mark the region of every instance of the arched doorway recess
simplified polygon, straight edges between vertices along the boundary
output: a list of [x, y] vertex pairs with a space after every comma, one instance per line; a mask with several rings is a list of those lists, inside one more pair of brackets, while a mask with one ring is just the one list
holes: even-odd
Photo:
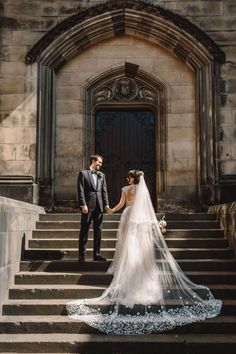
[[28, 52], [26, 59], [28, 64], [38, 60], [38, 120], [37, 163], [37, 176], [40, 187], [40, 196], [41, 204], [53, 205], [54, 195], [54, 144], [55, 110], [55, 73], [68, 61], [77, 54], [107, 38], [119, 37], [128, 34], [162, 46], [179, 58], [196, 73], [196, 98], [198, 122], [199, 188], [199, 200], [203, 203], [209, 204], [217, 201], [218, 185], [218, 176], [216, 138], [216, 117], [219, 104], [217, 92], [218, 93], [220, 66], [224, 59], [224, 54], [214, 42], [203, 32], [187, 20], [162, 8], [139, 1], [113, 1], [87, 9], [65, 20], [50, 31]]
[[[137, 65], [127, 62], [123, 65], [109, 70], [93, 79], [84, 88], [84, 132], [84, 166], [89, 159], [90, 154], [94, 151], [102, 154], [106, 162], [107, 170], [107, 174], [110, 179], [110, 185], [108, 184], [110, 192], [110, 198], [113, 204], [118, 200], [121, 186], [125, 183], [125, 177], [128, 170], [135, 168], [145, 170], [146, 179], [151, 193], [154, 205], [157, 205], [156, 195], [158, 195], [160, 205], [161, 196], [166, 192], [166, 175], [167, 165], [166, 152], [167, 148], [166, 139], [167, 109], [166, 105], [167, 101], [167, 88], [164, 82], [159, 81], [141, 69]], [[108, 132], [109, 140], [114, 140], [103, 147], [102, 140]], [[119, 135], [118, 130], [124, 130], [117, 138], [117, 143], [114, 142], [117, 127], [117, 135]], [[142, 139], [143, 151], [137, 152], [140, 150], [138, 146]], [[121, 120], [123, 115], [126, 124], [116, 121]], [[116, 120], [113, 129], [111, 120]], [[140, 130], [134, 122], [139, 122]], [[117, 145], [118, 154], [113, 146]], [[119, 155], [123, 155], [122, 163]], [[137, 134], [139, 137], [133, 136]]]

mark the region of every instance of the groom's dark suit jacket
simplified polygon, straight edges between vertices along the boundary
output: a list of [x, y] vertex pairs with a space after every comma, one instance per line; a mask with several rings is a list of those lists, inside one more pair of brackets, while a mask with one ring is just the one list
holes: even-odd
[[105, 207], [109, 205], [108, 198], [106, 181], [105, 176], [102, 172], [98, 171], [97, 176], [98, 174], [97, 181], [97, 187], [95, 185], [91, 170], [89, 168], [87, 169], [81, 170], [78, 176], [78, 198], [80, 207], [87, 205], [88, 209], [91, 211], [95, 209], [97, 201], [98, 201], [100, 209], [103, 213]]

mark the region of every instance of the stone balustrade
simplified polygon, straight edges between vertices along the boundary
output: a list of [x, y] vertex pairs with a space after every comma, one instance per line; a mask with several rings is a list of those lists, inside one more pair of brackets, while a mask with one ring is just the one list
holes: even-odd
[[217, 215], [220, 221], [221, 225], [221, 226], [224, 230], [226, 238], [228, 238], [230, 242], [230, 246], [235, 250], [235, 256], [236, 254], [236, 202], [232, 202], [232, 203], [221, 204], [219, 205], [211, 206], [208, 211], [209, 213], [213, 213]]
[[36, 205], [31, 204], [3, 197], [0, 196], [0, 285], [0, 306], [7, 296], [8, 287], [12, 285], [14, 274], [18, 271], [22, 252], [26, 243], [31, 235], [40, 214], [45, 212], [43, 208]]

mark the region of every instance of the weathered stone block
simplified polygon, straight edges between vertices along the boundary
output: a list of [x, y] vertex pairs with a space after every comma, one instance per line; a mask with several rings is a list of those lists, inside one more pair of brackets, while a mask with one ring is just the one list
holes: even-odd
[[56, 140], [58, 144], [61, 144], [71, 142], [75, 143], [76, 142], [79, 144], [83, 143], [82, 142], [82, 131], [81, 129], [77, 129], [73, 127], [70, 128], [56, 129]]
[[224, 9], [224, 13], [227, 17], [227, 15], [233, 15], [231, 14], [236, 13], [236, 4], [234, 0], [226, 0], [228, 1], [223, 1]]
[[183, 158], [181, 159], [195, 158], [196, 150], [195, 146], [192, 143], [192, 141], [186, 141], [183, 137], [183, 141], [178, 142], [178, 144], [177, 144], [174, 142], [169, 142], [168, 145], [168, 155], [172, 157], [172, 159], [176, 159]]
[[225, 79], [232, 77], [236, 77], [236, 59], [235, 62], [231, 61], [227, 61], [223, 66], [222, 64], [221, 71], [221, 76], [224, 80]]
[[75, 201], [77, 198], [76, 185], [64, 186], [65, 185], [61, 186], [56, 186], [55, 189], [55, 199], [60, 201], [67, 200], [65, 201], [71, 200]]
[[77, 68], [77, 72], [73, 71], [68, 71], [68, 67], [67, 66], [67, 71], [62, 70], [64, 71], [59, 72], [58, 77], [58, 87], [63, 86], [77, 86], [78, 89], [79, 87], [79, 86], [84, 84], [84, 83], [88, 78], [94, 74], [94, 72], [85, 72], [87, 73], [81, 72], [79, 67]]
[[[22, 175], [35, 176], [35, 163], [31, 161], [1, 161], [0, 159], [0, 168], [1, 174], [8, 175]], [[16, 172], [17, 170], [17, 174]]]
[[195, 170], [194, 171], [180, 170], [176, 171], [170, 170], [172, 171], [168, 171], [168, 177], [169, 185], [172, 186], [195, 186], [197, 181], [197, 174]]
[[11, 160], [15, 160], [16, 158], [16, 149], [14, 145], [12, 144], [0, 144], [0, 160], [4, 160], [6, 161]]
[[178, 58], [171, 55], [164, 57], [160, 57], [155, 60], [154, 61], [154, 72], [159, 72], [167, 70], [170, 71], [185, 71], [186, 69], [186, 68], [185, 64], [178, 59]]
[[170, 88], [171, 92], [171, 98], [172, 100], [187, 99], [194, 99], [195, 97], [195, 90], [193, 86], [176, 86], [172, 85]]
[[20, 31], [12, 31], [12, 45], [24, 45], [31, 46], [35, 44], [42, 36], [43, 34], [41, 31], [37, 32], [36, 31], [32, 32], [31, 32], [27, 30], [21, 31], [23, 30], [18, 30]]
[[202, 30], [209, 31], [213, 30], [218, 31], [223, 30], [223, 31], [227, 30], [232, 31], [232, 30], [236, 30], [236, 21], [235, 16], [230, 15], [232, 16], [207, 16], [191, 17], [193, 18], [189, 19], [199, 26]]
[[230, 144], [231, 158], [236, 161], [236, 142], [235, 141]]
[[221, 103], [224, 108], [231, 109], [231, 108], [235, 109], [236, 107], [236, 93], [232, 94], [224, 94], [226, 95], [222, 94], [221, 97]]
[[195, 85], [195, 76], [194, 72], [190, 71], [191, 70], [188, 70], [184, 71], [180, 71], [180, 85], [193, 85], [191, 86]]
[[[78, 87], [79, 86], [58, 86], [57, 91], [57, 98], [60, 99], [64, 99], [62, 100], [69, 99], [79, 99], [81, 95], [80, 90]], [[72, 73], [71, 75], [73, 75]]]
[[39, 16], [41, 8], [41, 1], [39, 0], [30, 1], [28, 0], [21, 0], [20, 2], [16, 1], [9, 1], [7, 4], [7, 14], [9, 17], [22, 16], [29, 16], [33, 17], [35, 16]]
[[180, 141], [192, 141], [195, 139], [195, 135], [196, 133], [194, 129], [187, 127], [184, 130], [183, 127], [173, 127], [168, 129], [168, 142], [176, 142], [176, 143]]
[[3, 45], [9, 46], [10, 42], [11, 44], [12, 38], [12, 31], [5, 29], [4, 30], [5, 26], [4, 28], [3, 17], [1, 20], [2, 29], [1, 30], [1, 45], [5, 46]]
[[26, 128], [10, 127], [1, 127], [0, 130], [0, 143], [27, 143], [35, 143], [36, 139], [36, 134], [35, 129], [30, 128]]
[[24, 96], [21, 94], [2, 94], [0, 97], [0, 105], [2, 110], [10, 110], [12, 111], [18, 108], [18, 107], [24, 100]]
[[232, 45], [236, 45], [236, 31], [208, 31], [208, 33], [212, 38], [219, 46]]
[[9, 111], [0, 111], [0, 121], [1, 127], [9, 127], [14, 126], [12, 127], [19, 126], [21, 116], [22, 112], [17, 110], [9, 113]]
[[33, 18], [29, 16], [30, 17], [19, 17], [17, 24], [18, 24], [17, 29], [22, 30], [35, 30], [42, 31], [42, 33], [49, 30], [53, 27], [58, 23], [57, 19], [53, 18], [44, 18], [38, 17]]
[[83, 115], [81, 114], [77, 114], [77, 113], [75, 114], [58, 114], [57, 117], [57, 127], [60, 128], [72, 128], [70, 127], [78, 128], [82, 128], [83, 124]]
[[65, 143], [59, 144], [57, 144], [56, 149], [56, 157], [69, 157], [67, 158], [73, 157], [77, 157], [82, 155], [82, 146], [81, 142], [78, 142], [77, 144], [69, 142]]
[[221, 110], [220, 113], [220, 117], [219, 121], [220, 125], [230, 125], [231, 127], [232, 123], [232, 111], [228, 109], [229, 110]]
[[184, 185], [186, 186], [168, 186], [168, 194], [171, 195], [170, 203], [177, 204], [179, 205], [177, 206], [187, 206], [185, 207], [191, 206], [195, 204], [197, 199], [197, 188], [194, 186]]
[[165, 7], [169, 10], [173, 11], [182, 15], [183, 16], [197, 16], [222, 15], [223, 13], [223, 1], [173, 1], [169, 2], [166, 2], [166, 6]]
[[236, 46], [230, 46], [226, 45], [225, 47], [224, 45], [224, 52], [226, 55], [226, 63], [236, 63]]
[[[99, 58], [97, 64], [98, 71], [99, 71], [109, 68], [120, 66], [125, 63], [125, 59], [117, 58]], [[132, 62], [134, 62], [133, 59]]]
[[7, 61], [14, 62], [12, 61], [19, 62], [24, 62], [25, 60], [25, 56], [27, 52], [27, 47], [23, 46], [14, 46], [6, 45], [0, 47], [0, 55], [2, 59], [2, 60]]
[[171, 100], [170, 104], [171, 108], [171, 113], [175, 113], [179, 114], [184, 113], [182, 114], [189, 113], [193, 113], [195, 110], [195, 100], [191, 100], [190, 99], [186, 100]]
[[0, 71], [1, 77], [6, 77], [11, 76], [9, 77], [15, 76], [24, 76], [26, 72], [26, 67], [25, 63], [21, 62], [13, 62], [5, 61], [7, 62], [2, 61], [1, 63], [0, 61]]
[[224, 144], [223, 143], [219, 144], [219, 151], [220, 159], [223, 160], [232, 160], [232, 154], [231, 145], [228, 141], [228, 143]]
[[222, 175], [236, 175], [236, 160], [230, 160], [228, 161], [222, 161], [220, 165], [220, 170]]
[[28, 127], [36, 127], [36, 111], [29, 112], [24, 110], [21, 116], [21, 126]]
[[[18, 76], [13, 77], [8, 77], [0, 78], [0, 94], [4, 95], [5, 94], [14, 94], [21, 93], [23, 92], [24, 84], [24, 77], [22, 76]], [[7, 108], [2, 108], [5, 109]]]
[[16, 146], [15, 144], [16, 154], [16, 160], [20, 161], [23, 160], [30, 160], [30, 145], [26, 144], [17, 144]]
[[176, 127], [181, 127], [185, 128], [186, 127], [191, 128], [189, 127], [194, 127], [195, 121], [195, 115], [192, 113], [187, 113], [183, 114], [168, 114], [168, 126], [169, 128]]
[[46, 0], [41, 2], [41, 14], [44, 16], [50, 16], [67, 15], [67, 16], [71, 15], [75, 13], [85, 5], [82, 4], [87, 2], [85, 1], [71, 1], [67, 0], [57, 1], [50, 1]]
[[57, 112], [60, 114], [64, 114], [66, 113], [71, 114], [78, 113], [79, 111], [79, 100], [57, 100]]
[[222, 140], [226, 142], [229, 141], [235, 141], [236, 139], [236, 128], [232, 126], [222, 126], [224, 127], [220, 127], [220, 134], [222, 138]]
[[79, 171], [78, 169], [80, 165], [80, 162], [81, 160], [79, 156], [78, 157], [68, 158], [69, 157], [64, 158], [60, 157], [55, 159], [55, 163], [56, 171], [57, 171], [56, 176], [58, 176], [61, 178], [67, 178], [75, 176], [77, 176], [77, 175]]

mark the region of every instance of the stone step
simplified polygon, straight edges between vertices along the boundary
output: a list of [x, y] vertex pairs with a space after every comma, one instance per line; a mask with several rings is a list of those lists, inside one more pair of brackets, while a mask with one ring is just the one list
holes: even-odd
[[[177, 238], [166, 238], [166, 242], [169, 248], [184, 248], [182, 247], [191, 248], [208, 248], [206, 247], [215, 248], [225, 248], [229, 247], [229, 243], [227, 239], [221, 238], [191, 238], [185, 239]], [[70, 248], [78, 248], [78, 239], [68, 239], [70, 240], [62, 239], [33, 239], [29, 241], [29, 248], [46, 248], [50, 249], [57, 248], [63, 249]], [[101, 243], [101, 247], [105, 249], [107, 248], [111, 248], [115, 249], [116, 243], [116, 239], [103, 239]], [[86, 247], [93, 247], [93, 239], [89, 239]]]
[[[164, 236], [167, 238], [174, 238], [172, 237], [179, 238], [201, 238], [205, 237], [212, 238], [220, 238], [224, 237], [224, 231], [220, 229], [168, 229]], [[32, 238], [45, 239], [52, 239], [56, 238], [57, 239], [62, 238], [71, 239], [75, 239], [79, 237], [79, 229], [58, 229], [54, 230], [48, 229], [36, 229], [38, 230], [33, 230], [32, 234]], [[109, 238], [115, 238], [117, 233], [117, 229], [103, 229], [102, 234], [102, 239]], [[89, 236], [91, 237], [93, 236], [93, 232], [92, 228], [89, 232]]]
[[[84, 263], [80, 263], [77, 261], [60, 261], [21, 261], [20, 266], [20, 271], [29, 271], [33, 272], [35, 271], [55, 272], [81, 271], [79, 270], [88, 271], [106, 271], [110, 265], [111, 262], [101, 262], [87, 261]], [[178, 264], [184, 271], [188, 270], [189, 271], [193, 270], [218, 271], [236, 270], [236, 259], [197, 259], [191, 260], [187, 259], [178, 260]]]
[[[158, 220], [163, 217], [164, 214], [167, 221], [174, 220], [215, 220], [217, 219], [216, 214], [200, 213], [187, 213], [183, 214], [167, 213], [162, 212], [164, 213], [156, 213], [157, 218]], [[39, 216], [39, 220], [42, 221], [76, 221], [80, 220], [81, 216], [82, 215], [78, 212], [79, 213], [56, 213], [40, 214]], [[103, 214], [103, 220], [120, 220], [121, 214], [122, 213], [116, 213], [111, 215], [107, 214]]]
[[[13, 287], [9, 289], [9, 299], [62, 299], [91, 298], [100, 296], [106, 288], [106, 286], [98, 286], [72, 285], [65, 285], [18, 285]], [[210, 288], [213, 294], [216, 298], [223, 299], [236, 299], [236, 285], [228, 285], [222, 284], [218, 285], [210, 284], [204, 284]]]
[[[15, 275], [15, 284], [69, 284], [92, 285], [99, 285], [103, 284], [107, 285], [111, 282], [112, 276], [103, 272], [78, 272], [74, 273], [66, 272], [57, 273], [53, 272], [20, 272]], [[184, 272], [193, 282], [200, 284], [208, 283], [209, 284], [236, 284], [236, 271], [219, 272], [209, 271], [207, 272], [201, 271]]]
[[[6, 315], [15, 316], [20, 316], [25, 315], [30, 316], [53, 315], [62, 315], [66, 316], [67, 314], [66, 305], [70, 299], [39, 299], [33, 300], [29, 299], [25, 300], [26, 299], [20, 300], [9, 300], [8, 302], [4, 303], [2, 309], [2, 313], [5, 317]], [[232, 316], [236, 316], [236, 300], [229, 299], [225, 300], [225, 298], [222, 302], [223, 304], [221, 312], [222, 315]], [[109, 309], [109, 305], [103, 304], [98, 306], [101, 310], [101, 311]], [[170, 307], [177, 306], [175, 302], [174, 303], [170, 303], [165, 305], [167, 309]], [[161, 304], [159, 307], [161, 308]]]
[[171, 353], [178, 354], [235, 354], [236, 339], [236, 335], [228, 334], [220, 334], [216, 336], [215, 334], [184, 334], [174, 335], [171, 333], [167, 334], [136, 336], [123, 336], [121, 341], [120, 336], [105, 335], [97, 334], [65, 334], [59, 337], [57, 333], [46, 334], [33, 334], [6, 334], [0, 335], [0, 350], [4, 353], [15, 352], [15, 348], [23, 353], [27, 353], [31, 352], [38, 353], [48, 352], [53, 353], [78, 353], [89, 354], [93, 353], [100, 354], [141, 354], [145, 353], [152, 354], [169, 354]]
[[[229, 259], [234, 257], [234, 253], [232, 249], [228, 248], [223, 249], [205, 248], [188, 248], [187, 250], [184, 248], [180, 249], [176, 249], [172, 248], [170, 250], [175, 259], [207, 259]], [[31, 248], [24, 251], [24, 260], [74, 260], [78, 259], [78, 250], [74, 249], [66, 249], [62, 250], [58, 248], [59, 249], [35, 249]], [[114, 249], [101, 249], [101, 254], [109, 260], [113, 259], [114, 253]], [[87, 259], [92, 259], [93, 255], [93, 249], [87, 249], [86, 256]]]
[[[21, 316], [20, 321], [18, 316], [4, 316], [0, 317], [0, 334], [8, 334], [45, 333], [76, 333], [85, 334], [83, 333], [91, 334], [98, 333], [98, 331], [83, 322], [70, 319], [66, 316], [36, 316], [32, 318], [28, 316]], [[211, 334], [221, 334], [225, 333], [230, 334], [236, 334], [236, 316], [222, 316], [221, 316], [201, 322], [194, 323], [174, 329], [170, 332], [175, 334], [186, 333], [184, 334], [193, 333], [202, 334], [206, 333]]]
[[[202, 221], [198, 221], [192, 220], [194, 221], [169, 221], [167, 227], [167, 228], [174, 229], [190, 229], [188, 228], [195, 229], [215, 229], [220, 228], [220, 224], [219, 221], [211, 221], [213, 220], [207, 221], [208, 220]], [[36, 222], [36, 229], [79, 229], [80, 227], [80, 221], [40, 221]], [[119, 224], [119, 221], [104, 221], [103, 224], [103, 229], [117, 229]]]

